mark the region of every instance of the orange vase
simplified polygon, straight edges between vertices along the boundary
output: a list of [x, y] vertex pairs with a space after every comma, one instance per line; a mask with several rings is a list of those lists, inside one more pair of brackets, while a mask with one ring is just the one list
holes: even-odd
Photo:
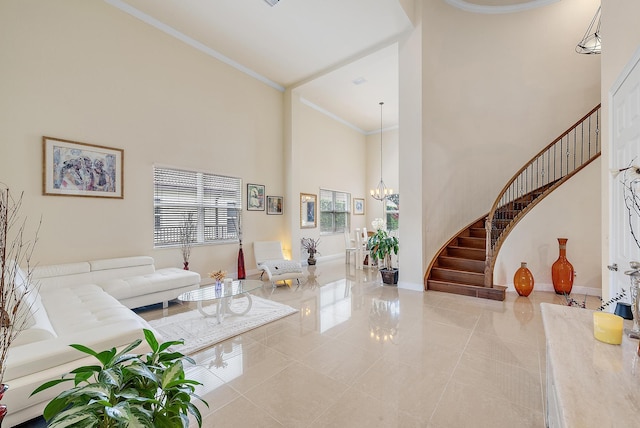
[[516, 272], [514, 276], [514, 286], [517, 292], [521, 296], [528, 296], [532, 292], [534, 285], [534, 279], [532, 274], [528, 268], [526, 262], [522, 262], [520, 268]]
[[564, 238], [558, 238], [559, 248], [559, 256], [552, 266], [552, 278], [554, 289], [557, 294], [570, 294], [571, 292], [574, 279], [574, 270], [572, 264], [566, 259], [566, 244], [568, 239]]

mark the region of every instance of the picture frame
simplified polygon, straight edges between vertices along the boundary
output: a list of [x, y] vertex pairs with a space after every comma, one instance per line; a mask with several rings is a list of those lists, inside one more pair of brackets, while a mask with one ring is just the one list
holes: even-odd
[[124, 151], [121, 149], [44, 136], [43, 137], [43, 195], [58, 196], [69, 196], [96, 197], [118, 199], [124, 199], [124, 187], [123, 183], [124, 171]]
[[267, 215], [283, 215], [283, 196], [267, 196]]
[[361, 198], [354, 198], [353, 201], [353, 214], [356, 215], [364, 215], [365, 213], [365, 199]]
[[265, 211], [265, 185], [253, 184], [247, 183], [247, 211]]
[[305, 228], [313, 228], [317, 227], [316, 215], [317, 211], [317, 195], [313, 194], [304, 193], [300, 193], [300, 227], [304, 229]]

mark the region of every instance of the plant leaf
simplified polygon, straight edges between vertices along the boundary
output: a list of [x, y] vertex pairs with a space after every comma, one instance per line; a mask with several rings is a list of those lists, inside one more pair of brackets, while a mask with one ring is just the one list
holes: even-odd
[[184, 372], [182, 362], [179, 360], [167, 367], [162, 375], [161, 384], [163, 390], [170, 384], [179, 379], [184, 378]]
[[30, 395], [31, 396], [32, 396], [37, 393], [54, 386], [59, 384], [60, 383], [70, 381], [73, 379], [66, 379], [62, 378], [64, 379], [59, 379], [48, 381], [41, 385], [33, 391]]
[[154, 353], [158, 351], [159, 345], [154, 333], [151, 330], [147, 329], [143, 329], [145, 339]]

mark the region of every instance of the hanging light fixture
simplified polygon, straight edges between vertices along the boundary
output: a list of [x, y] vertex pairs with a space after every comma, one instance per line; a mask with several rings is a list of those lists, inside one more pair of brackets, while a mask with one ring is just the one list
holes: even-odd
[[601, 17], [601, 6], [599, 6], [595, 15], [583, 37], [576, 47], [576, 52], [582, 54], [601, 54], [601, 37], [600, 33]]
[[382, 178], [382, 161], [383, 157], [382, 152], [382, 140], [383, 136], [382, 127], [382, 109], [384, 102], [380, 102], [380, 113], [381, 117], [380, 124], [381, 122], [380, 129], [380, 174], [381, 176], [380, 181], [375, 189], [371, 189], [370, 193], [373, 198], [380, 201], [384, 201], [393, 192], [391, 188], [387, 188]]

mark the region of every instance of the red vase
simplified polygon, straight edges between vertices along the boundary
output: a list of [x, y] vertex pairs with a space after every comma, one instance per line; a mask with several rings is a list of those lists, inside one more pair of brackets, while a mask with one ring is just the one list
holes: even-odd
[[574, 270], [572, 264], [566, 259], [566, 244], [569, 239], [563, 238], [558, 238], [559, 248], [559, 256], [552, 266], [552, 278], [554, 289], [557, 294], [570, 294], [571, 292], [574, 279]]
[[239, 253], [238, 254], [237, 269], [238, 279], [245, 279], [246, 277], [245, 267], [244, 256], [243, 252], [242, 243], [240, 243]]
[[514, 275], [514, 286], [517, 292], [521, 296], [529, 296], [533, 289], [534, 285], [534, 279], [532, 274], [528, 268], [526, 262], [522, 262], [520, 267]]
[[184, 267], [182, 268], [185, 270], [189, 270], [189, 262], [185, 261], [186, 262], [183, 262]]

